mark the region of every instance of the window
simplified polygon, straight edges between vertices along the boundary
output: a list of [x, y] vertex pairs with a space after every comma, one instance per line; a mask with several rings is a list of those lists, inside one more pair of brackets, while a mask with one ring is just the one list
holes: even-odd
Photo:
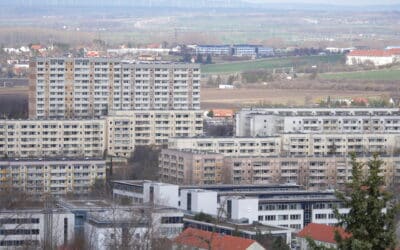
[[177, 217], [177, 216], [175, 217], [162, 217], [161, 220], [161, 224], [182, 224], [183, 222], [183, 218], [181, 217]]
[[187, 210], [190, 211], [191, 211], [191, 200], [192, 196], [191, 198], [191, 193], [187, 193]]
[[278, 220], [288, 220], [288, 215], [278, 215]]
[[274, 215], [266, 215], [265, 218], [266, 221], [272, 221], [276, 220], [276, 216]]
[[325, 214], [316, 214], [315, 217], [317, 219], [326, 219], [327, 217], [327, 215]]
[[290, 220], [299, 220], [301, 216], [299, 215], [301, 214], [293, 214], [291, 215], [290, 216]]
[[64, 245], [67, 245], [68, 241], [68, 218], [64, 218]]

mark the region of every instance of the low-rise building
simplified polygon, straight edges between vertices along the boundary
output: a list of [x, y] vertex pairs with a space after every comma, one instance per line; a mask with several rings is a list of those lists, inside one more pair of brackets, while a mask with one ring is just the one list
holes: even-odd
[[106, 177], [106, 167], [105, 160], [101, 159], [71, 159], [63, 158], [61, 159], [6, 159], [0, 160], [0, 189], [4, 191], [11, 191], [16, 190], [35, 195], [53, 194], [60, 195], [71, 193], [88, 193], [97, 181], [104, 182]]
[[216, 218], [212, 218], [212, 220], [207, 222], [205, 221], [195, 219], [195, 216], [187, 214], [183, 219], [185, 228], [194, 228], [226, 235], [238, 235], [243, 238], [254, 239], [261, 235], [265, 235], [270, 236], [276, 238], [281, 238], [287, 244], [291, 244], [292, 240], [292, 231], [289, 229], [284, 227], [268, 225], [257, 223], [250, 224], [238, 222], [223, 220], [225, 221], [217, 221]]
[[[197, 214], [203, 212], [220, 219], [225, 218], [230, 221], [251, 224], [255, 222], [267, 225], [279, 226], [289, 228], [296, 232], [311, 222], [334, 225], [337, 221], [333, 213], [333, 209], [336, 205], [341, 213], [347, 213], [349, 210], [343, 207], [339, 200], [335, 196], [334, 191], [330, 190], [324, 191], [307, 191], [294, 184], [244, 185], [221, 185], [181, 186], [175, 185], [179, 188], [174, 192], [164, 192], [163, 197], [164, 200], [174, 200], [177, 196], [179, 201], [176, 208], [180, 209], [188, 214]], [[130, 198], [129, 183], [125, 182], [124, 189], [126, 193], [119, 193], [119, 198], [123, 197]], [[141, 195], [137, 188], [138, 183], [136, 181], [133, 188], [136, 196]], [[151, 184], [146, 187], [143, 185], [142, 197], [147, 192], [146, 189], [150, 189]], [[120, 185], [114, 185], [114, 194], [121, 190]], [[157, 201], [157, 194], [154, 192], [154, 201]], [[162, 188], [164, 187], [159, 183], [154, 183]]]
[[[172, 239], [179, 235], [183, 229], [183, 213], [175, 208], [147, 202], [146, 204], [124, 205], [105, 199], [100, 200], [72, 199], [65, 198], [59, 201], [59, 205], [75, 214], [76, 224], [75, 232], [80, 236], [84, 236], [86, 243], [90, 249], [100, 250], [114, 248], [124, 247], [128, 249], [139, 248], [137, 249], [150, 248], [155, 241], [166, 238]], [[148, 189], [152, 189], [149, 185]]]
[[317, 246], [336, 249], [337, 247], [335, 237], [335, 233], [338, 232], [340, 236], [344, 239], [350, 237], [350, 234], [346, 232], [343, 228], [326, 225], [322, 224], [310, 223], [297, 234], [298, 243], [299, 243], [300, 250], [307, 250], [311, 249], [308, 244], [307, 237], [313, 240]]
[[197, 45], [195, 48], [196, 54], [208, 55], [231, 55], [231, 47], [228, 45]]
[[67, 245], [73, 241], [74, 237], [74, 228], [75, 224], [74, 215], [69, 211], [62, 209], [45, 208], [42, 206], [35, 206], [31, 208], [17, 208], [10, 210], [0, 210], [0, 249], [55, 249], [62, 246]]
[[192, 228], [188, 228], [179, 235], [179, 236], [174, 239], [172, 249], [176, 250], [184, 248], [185, 249], [208, 249], [229, 250], [233, 249], [240, 250], [265, 250], [265, 248], [257, 242], [255, 240], [238, 237], [227, 235]]
[[370, 63], [376, 66], [379, 66], [392, 64], [398, 62], [400, 57], [400, 49], [389, 49], [385, 50], [354, 50], [347, 54], [346, 59], [346, 64], [349, 65], [353, 65]]

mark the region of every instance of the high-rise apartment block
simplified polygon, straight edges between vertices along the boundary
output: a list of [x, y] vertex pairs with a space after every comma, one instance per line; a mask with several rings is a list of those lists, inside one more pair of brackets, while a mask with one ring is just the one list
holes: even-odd
[[97, 117], [107, 115], [110, 110], [200, 110], [200, 67], [196, 64], [191, 64], [164, 62], [144, 62], [128, 61], [106, 58], [36, 58], [30, 64], [30, 81], [29, 114], [30, 118], [64, 118]]

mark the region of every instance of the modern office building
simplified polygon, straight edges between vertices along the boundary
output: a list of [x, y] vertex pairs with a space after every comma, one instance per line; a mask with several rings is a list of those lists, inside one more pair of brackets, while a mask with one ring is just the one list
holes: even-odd
[[174, 136], [185, 137], [197, 136], [203, 134], [203, 112], [199, 110], [162, 110], [140, 111], [137, 110], [133, 111], [112, 111], [107, 118], [107, 150], [108, 154], [118, 156], [129, 157], [136, 145], [167, 145], [169, 138]]
[[[336, 198], [332, 190], [322, 191], [306, 191], [296, 185], [291, 184], [269, 185], [223, 185], [182, 186], [175, 185], [177, 187], [177, 191], [162, 192], [154, 193], [154, 200], [174, 200], [179, 199], [177, 207], [188, 214], [196, 214], [202, 212], [218, 217], [238, 222], [250, 224], [256, 222], [268, 225], [275, 225], [290, 228], [294, 231], [299, 230], [311, 222], [325, 224], [334, 224], [338, 221], [334, 218], [333, 207], [337, 206], [340, 213], [347, 213], [348, 209], [342, 207], [341, 203]], [[161, 190], [164, 186], [170, 190], [171, 184], [155, 183], [146, 186], [142, 185], [142, 189], [138, 189], [139, 182], [132, 183], [132, 190], [130, 187], [131, 183], [125, 181], [122, 185], [114, 185], [113, 193], [119, 192], [119, 198], [124, 197], [128, 199], [134, 196], [142, 196], [145, 203], [146, 190], [158, 185]], [[115, 182], [121, 184], [122, 180]], [[162, 197], [157, 197], [159, 193]], [[120, 192], [122, 189], [124, 193]]]
[[30, 158], [51, 157], [102, 157], [106, 146], [106, 124], [104, 119], [94, 120], [83, 120], [77, 119], [75, 120], [0, 120], [0, 157]]
[[106, 167], [105, 160], [99, 159], [46, 159], [41, 158], [39, 159], [4, 159], [0, 160], [0, 190], [8, 192], [12, 192], [16, 190], [34, 195], [42, 195], [47, 194], [62, 195], [70, 193], [88, 193], [96, 181], [104, 182], [106, 177]]
[[37, 206], [30, 208], [18, 208], [10, 210], [4, 209], [0, 210], [0, 249], [56, 249], [64, 245], [67, 245], [73, 241], [74, 237], [74, 228], [75, 224], [74, 215], [69, 211], [62, 209], [45, 208], [42, 206]]
[[322, 134], [341, 133], [400, 133], [400, 110], [396, 108], [302, 108], [295, 108], [291, 109], [287, 108], [261, 108], [257, 109], [242, 109], [236, 113], [236, 136], [243, 137], [258, 137], [269, 136], [286, 133], [318, 133]]
[[225, 183], [229, 182], [227, 174], [229, 174], [229, 170], [224, 167], [224, 157], [222, 154], [202, 152], [177, 150], [163, 149], [160, 154], [159, 159], [159, 175], [160, 181], [170, 183], [188, 185], [197, 185], [210, 184]]
[[150, 62], [128, 61], [106, 58], [37, 58], [30, 62], [30, 81], [29, 112], [30, 118], [63, 118], [100, 117], [108, 114], [109, 110], [193, 110], [200, 109], [200, 65], [166, 62]]
[[195, 49], [196, 54], [209, 55], [231, 55], [232, 50], [231, 49], [230, 45], [197, 45]]
[[234, 45], [233, 48], [233, 55], [236, 56], [241, 56], [239, 57], [246, 56], [255, 56], [257, 55], [258, 47], [257, 45], [240, 44], [238, 45]]
[[168, 143], [169, 149], [184, 149], [220, 153], [229, 156], [260, 156], [264, 157], [275, 156], [319, 156], [338, 155], [346, 156], [353, 152], [359, 155], [375, 153], [376, 152], [385, 155], [394, 155], [399, 152], [400, 146], [400, 134], [394, 133], [373, 133], [369, 134], [357, 133], [335, 133], [329, 134], [307, 133], [295, 133], [291, 134], [283, 134], [274, 136], [264, 137], [205, 137], [183, 138], [171, 138]]
[[89, 249], [99, 250], [122, 247], [130, 249], [138, 249], [151, 248], [150, 245], [159, 239], [172, 239], [181, 233], [183, 229], [183, 213], [175, 208], [153, 203], [130, 205], [122, 205], [116, 202], [105, 199], [98, 200], [82, 199], [73, 199], [63, 198], [58, 203], [59, 206], [71, 212], [75, 218], [75, 234], [84, 238]]

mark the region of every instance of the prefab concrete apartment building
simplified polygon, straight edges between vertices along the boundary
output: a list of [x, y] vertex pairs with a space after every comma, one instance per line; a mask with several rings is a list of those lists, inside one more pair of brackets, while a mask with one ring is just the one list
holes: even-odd
[[[345, 184], [351, 179], [351, 157], [343, 156], [254, 156], [226, 156], [220, 153], [215, 153], [184, 150], [163, 149], [159, 157], [159, 180], [167, 183], [193, 185], [216, 184], [235, 184], [239, 185], [258, 184], [269, 184], [292, 183], [300, 185], [312, 190], [341, 189], [345, 188]], [[379, 157], [383, 162], [381, 169], [386, 185], [395, 185], [400, 184], [400, 157], [394, 156], [383, 155]], [[365, 163], [372, 159], [372, 155], [363, 155], [358, 157], [358, 161]], [[363, 165], [363, 171], [367, 172], [367, 165]]]
[[75, 159], [60, 158], [46, 159], [41, 158], [33, 159], [20, 159], [4, 159], [0, 160], [0, 191], [5, 192], [11, 192], [18, 191], [35, 195], [51, 194], [58, 195], [64, 195], [70, 193], [88, 193], [96, 182], [104, 182], [106, 178], [106, 165], [105, 160], [96, 158], [84, 159], [75, 158]]
[[316, 133], [320, 134], [347, 133], [362, 133], [366, 134], [377, 133], [400, 133], [400, 112], [398, 108], [302, 108], [256, 108], [254, 109], [242, 109], [236, 113], [236, 136], [243, 137], [262, 137], [288, 133]]
[[102, 58], [36, 58], [30, 62], [30, 73], [29, 118], [64, 118], [97, 117], [107, 115], [109, 110], [200, 110], [200, 65], [166, 62], [154, 62], [126, 61], [118, 59]]

